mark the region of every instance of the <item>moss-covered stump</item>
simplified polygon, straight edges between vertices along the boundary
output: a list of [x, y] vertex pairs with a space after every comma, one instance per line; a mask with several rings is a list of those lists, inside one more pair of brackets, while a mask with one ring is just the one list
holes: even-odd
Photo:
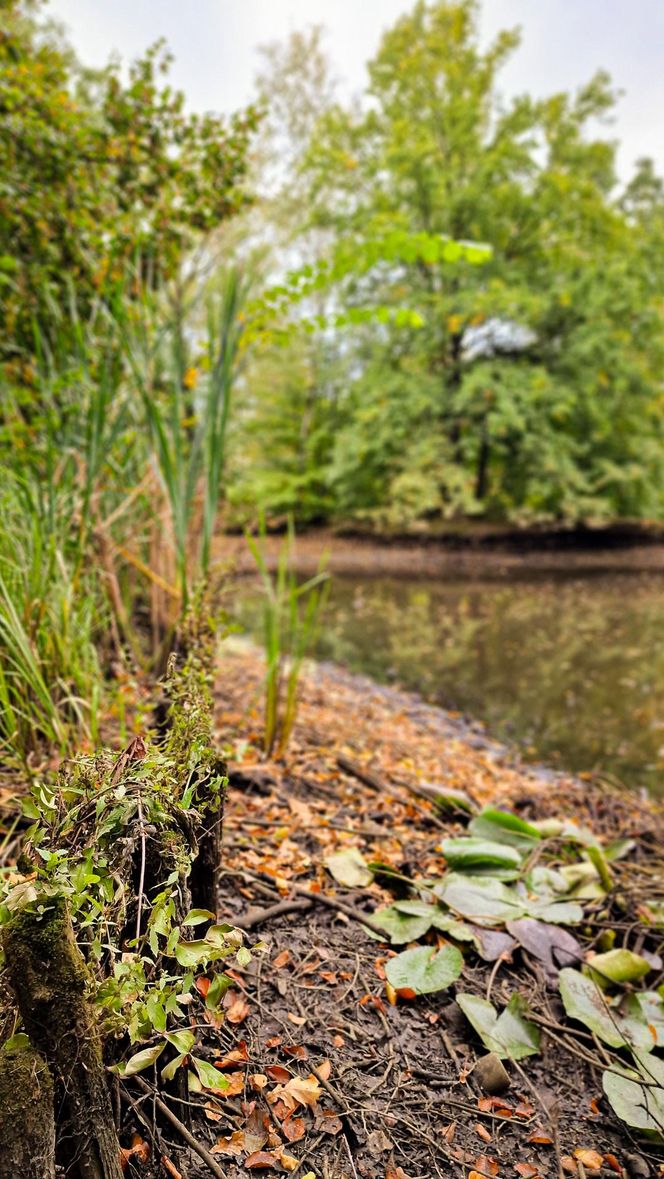
[[45, 1060], [31, 1045], [14, 1048], [5, 1046], [0, 1051], [0, 1179], [55, 1179], [55, 1165], [54, 1087], [52, 1078]]
[[58, 1089], [58, 1109], [63, 1109], [63, 1122], [58, 1124], [58, 1137], [69, 1175], [85, 1179], [122, 1179], [120, 1152], [102, 1058], [101, 1044], [95, 1015], [86, 997], [88, 975], [84, 960], [75, 943], [71, 924], [64, 901], [44, 897], [39, 907], [43, 911], [23, 910], [12, 917], [5, 930], [4, 947], [9, 976], [24, 1024], [31, 1041], [48, 1062]]

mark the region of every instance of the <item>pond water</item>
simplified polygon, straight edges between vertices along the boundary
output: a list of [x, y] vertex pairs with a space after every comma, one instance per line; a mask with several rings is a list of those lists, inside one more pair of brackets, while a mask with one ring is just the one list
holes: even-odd
[[438, 703], [484, 721], [491, 736], [518, 743], [526, 756], [573, 771], [592, 771], [632, 788], [645, 787], [664, 796], [664, 577], [656, 574], [603, 573], [578, 576], [512, 576], [507, 580], [410, 580], [406, 578], [333, 577], [316, 654], [383, 681], [394, 681]]

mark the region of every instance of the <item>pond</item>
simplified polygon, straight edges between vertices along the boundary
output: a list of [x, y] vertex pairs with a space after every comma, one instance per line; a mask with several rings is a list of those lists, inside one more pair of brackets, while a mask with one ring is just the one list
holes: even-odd
[[645, 787], [664, 796], [664, 578], [658, 574], [615, 573], [562, 576], [511, 575], [509, 580], [476, 578], [435, 580], [334, 575], [316, 654], [383, 681], [394, 681], [438, 703], [483, 721], [492, 736], [519, 744], [524, 756], [576, 772], [594, 772], [632, 788]]

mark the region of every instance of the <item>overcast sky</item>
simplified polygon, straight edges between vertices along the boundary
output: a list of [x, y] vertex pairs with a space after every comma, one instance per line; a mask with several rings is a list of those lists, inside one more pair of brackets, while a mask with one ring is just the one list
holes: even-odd
[[[77, 53], [86, 64], [102, 65], [115, 49], [124, 59], [136, 56], [159, 37], [165, 37], [176, 57], [172, 79], [186, 94], [191, 108], [230, 111], [244, 105], [252, 95], [252, 82], [258, 63], [256, 46], [313, 23], [321, 23], [328, 29], [328, 45], [337, 75], [349, 92], [362, 88], [365, 61], [375, 52], [382, 31], [411, 6], [406, 0], [50, 0], [50, 12], [65, 23]], [[527, 90], [535, 96], [580, 85], [600, 67], [607, 68], [623, 93], [612, 134], [621, 139], [620, 170], [625, 177], [638, 156], [653, 155], [661, 172], [664, 165], [664, 0], [483, 0], [482, 37], [486, 41], [501, 28], [522, 26], [522, 45], [503, 74], [503, 90], [509, 94]]]

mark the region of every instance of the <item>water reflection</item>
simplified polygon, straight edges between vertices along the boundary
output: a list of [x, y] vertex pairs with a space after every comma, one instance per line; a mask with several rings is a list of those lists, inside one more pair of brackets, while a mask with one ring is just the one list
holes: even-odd
[[335, 577], [317, 653], [380, 679], [394, 679], [432, 699], [483, 720], [493, 735], [520, 742], [530, 755], [576, 771], [595, 770], [614, 775], [631, 787], [645, 786], [664, 794], [664, 582], [655, 575], [606, 574], [562, 579], [427, 582], [390, 579]]

